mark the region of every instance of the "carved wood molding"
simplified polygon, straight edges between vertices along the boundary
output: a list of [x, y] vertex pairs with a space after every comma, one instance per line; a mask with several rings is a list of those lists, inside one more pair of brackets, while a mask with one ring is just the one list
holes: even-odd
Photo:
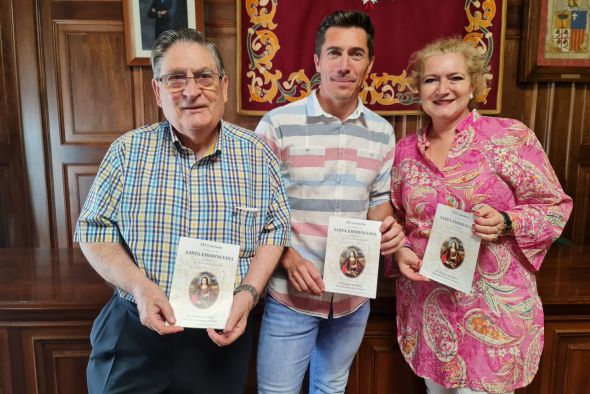
[[68, 164], [64, 166], [65, 178], [64, 183], [67, 187], [66, 200], [66, 212], [68, 227], [67, 239], [70, 247], [74, 247], [73, 239], [76, 223], [78, 217], [90, 188], [98, 170], [99, 164]]
[[2, 39], [0, 39], [0, 59], [3, 59], [0, 62], [0, 131], [0, 143], [8, 144], [10, 141], [9, 127], [5, 127], [8, 121], [8, 101], [12, 95], [7, 90], [6, 72], [4, 63], [4, 59], [10, 59], [14, 56], [5, 52], [8, 50], [4, 41], [5, 34], [4, 31], [8, 26], [0, 21], [0, 31], [2, 34]]
[[590, 146], [580, 147], [580, 161], [578, 167], [576, 183], [576, 192], [574, 197], [574, 214], [570, 217], [574, 231], [574, 242], [582, 244], [590, 241], [589, 237], [590, 235], [587, 230], [590, 223]]
[[590, 364], [590, 328], [585, 322], [577, 325], [571, 324], [565, 327], [562, 322], [555, 325], [547, 324], [545, 336], [546, 335], [548, 344], [552, 344], [552, 354], [543, 361], [550, 363], [548, 370], [551, 371], [550, 376], [546, 377], [549, 391], [553, 393], [573, 393], [578, 392], [581, 387], [590, 387], [590, 377], [583, 366]]
[[90, 351], [89, 335], [92, 322], [78, 322], [61, 326], [24, 328], [21, 332], [21, 343], [25, 365], [35, 367], [31, 370], [25, 370], [25, 379], [29, 382], [35, 382], [38, 392], [56, 393], [69, 392], [82, 392], [86, 389], [85, 368], [86, 361], [80, 362], [81, 357], [88, 358]]
[[134, 92], [134, 80], [131, 69], [125, 65], [125, 49], [122, 23], [118, 21], [105, 21], [87, 20], [69, 21], [55, 20], [54, 25], [54, 32], [56, 39], [55, 55], [58, 92], [57, 93], [60, 124], [61, 144], [109, 144], [123, 133], [134, 128], [135, 121]]
[[5, 394], [12, 394], [12, 369], [10, 361], [11, 357], [10, 356], [8, 331], [5, 329], [0, 329], [0, 365], [2, 366], [0, 369], [0, 389], [4, 390]]

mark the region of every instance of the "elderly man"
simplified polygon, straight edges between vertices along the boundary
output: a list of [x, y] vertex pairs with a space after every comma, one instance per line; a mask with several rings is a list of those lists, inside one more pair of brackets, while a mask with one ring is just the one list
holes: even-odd
[[[228, 79], [216, 47], [200, 33], [191, 29], [165, 32], [155, 43], [151, 57], [154, 77], [152, 84], [156, 99], [167, 121], [137, 129], [122, 136], [112, 144], [103, 161], [78, 221], [75, 237], [90, 263], [101, 276], [116, 287], [116, 292], [95, 321], [91, 335], [92, 350], [87, 372], [89, 393], [119, 392], [134, 393], [195, 392], [237, 393], [243, 391], [252, 341], [251, 325], [247, 324], [248, 318], [290, 237], [289, 212], [276, 158], [265, 144], [252, 133], [223, 121], [224, 104], [227, 100]], [[240, 245], [240, 256], [233, 302], [224, 331], [188, 329], [176, 326], [174, 312], [168, 300], [179, 240], [181, 236]]]
[[345, 390], [350, 366], [361, 342], [369, 313], [367, 298], [325, 292], [322, 277], [325, 256], [328, 219], [332, 216], [382, 221], [381, 253], [388, 256], [402, 246], [404, 238], [401, 228], [391, 216], [393, 211], [390, 202], [390, 175], [395, 143], [392, 125], [364, 106], [358, 96], [373, 64], [373, 26], [367, 14], [351, 11], [338, 11], [324, 18], [317, 33], [314, 62], [321, 79], [320, 88], [307, 98], [268, 112], [255, 130], [268, 141], [283, 164], [282, 170], [292, 212], [293, 245], [284, 251], [279, 269], [271, 279], [262, 323], [258, 352], [258, 381], [261, 393], [299, 393], [305, 372], [309, 365], [309, 393], [341, 393]]

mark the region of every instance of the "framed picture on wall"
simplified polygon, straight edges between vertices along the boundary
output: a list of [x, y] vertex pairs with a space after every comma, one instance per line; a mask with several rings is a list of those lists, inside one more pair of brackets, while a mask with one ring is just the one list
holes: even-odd
[[155, 40], [163, 31], [188, 27], [203, 31], [204, 25], [202, 0], [122, 0], [123, 8], [127, 64], [133, 66], [149, 65], [149, 57]]
[[519, 70], [519, 74], [522, 81], [590, 82], [590, 0], [528, 0], [525, 5], [525, 23], [521, 40], [521, 48]]

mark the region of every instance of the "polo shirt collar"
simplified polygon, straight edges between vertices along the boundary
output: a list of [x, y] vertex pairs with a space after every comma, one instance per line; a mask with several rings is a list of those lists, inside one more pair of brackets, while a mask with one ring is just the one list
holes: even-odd
[[[334, 115], [330, 114], [324, 110], [321, 106], [317, 97], [317, 90], [314, 90], [310, 95], [309, 99], [306, 104], [306, 112], [309, 117], [317, 117], [336, 118]], [[362, 115], [366, 120], [368, 113], [368, 109], [364, 105], [359, 96], [356, 108], [349, 116], [346, 120], [350, 120], [359, 119]]]

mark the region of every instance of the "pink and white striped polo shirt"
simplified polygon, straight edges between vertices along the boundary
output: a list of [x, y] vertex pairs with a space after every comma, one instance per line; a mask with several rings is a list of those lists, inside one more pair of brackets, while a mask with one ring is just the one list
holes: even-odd
[[[266, 140], [280, 160], [283, 179], [287, 192], [292, 215], [292, 237], [291, 244], [302, 256], [315, 264], [319, 271], [323, 272], [329, 216], [366, 219], [368, 208], [390, 202], [390, 173], [394, 154], [395, 138], [391, 124], [364, 106], [360, 100], [355, 111], [344, 121], [325, 112], [320, 106], [314, 91], [310, 96], [271, 111], [264, 116], [255, 131]], [[286, 272], [281, 266], [269, 281], [269, 291], [278, 301], [299, 312], [322, 317], [328, 317], [332, 300], [334, 317], [344, 316], [353, 312], [366, 302], [367, 298], [324, 292], [322, 297], [298, 292], [289, 284]]]

